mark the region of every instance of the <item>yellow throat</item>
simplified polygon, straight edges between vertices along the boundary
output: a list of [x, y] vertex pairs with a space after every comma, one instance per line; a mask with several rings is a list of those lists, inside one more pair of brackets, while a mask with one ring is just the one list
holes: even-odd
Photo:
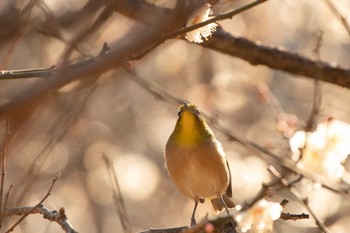
[[198, 109], [195, 105], [186, 103], [181, 105], [179, 109], [179, 117], [176, 124], [175, 128], [169, 140], [171, 140], [180, 145], [185, 147], [198, 145], [200, 143], [208, 139], [214, 139], [214, 135], [206, 123]]

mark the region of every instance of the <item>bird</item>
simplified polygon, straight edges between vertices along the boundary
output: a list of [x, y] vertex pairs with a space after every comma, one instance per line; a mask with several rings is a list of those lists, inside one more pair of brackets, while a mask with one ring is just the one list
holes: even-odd
[[207, 198], [211, 201], [215, 213], [219, 213], [225, 209], [228, 214], [230, 214], [228, 208], [234, 208], [235, 204], [228, 198], [232, 196], [231, 175], [230, 168], [221, 144], [216, 138], [206, 122], [197, 106], [188, 102], [184, 102], [178, 109], [178, 118], [175, 127], [166, 144], [164, 153], [165, 163], [167, 169], [170, 176], [177, 187], [184, 195], [192, 199], [195, 203], [191, 218], [191, 226], [196, 225], [195, 214], [198, 203], [203, 203]]

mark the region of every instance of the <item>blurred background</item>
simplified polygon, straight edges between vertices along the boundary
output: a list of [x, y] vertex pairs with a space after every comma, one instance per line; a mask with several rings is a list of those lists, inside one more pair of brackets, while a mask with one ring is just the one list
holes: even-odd
[[[144, 80], [158, 92], [166, 91], [196, 104], [200, 109], [221, 121], [228, 130], [269, 148], [278, 154], [286, 156], [290, 155], [288, 140], [295, 130], [302, 130], [311, 112], [314, 85], [312, 80], [261, 66], [253, 66], [243, 60], [228, 56], [179, 39], [171, 39], [160, 45], [141, 59], [130, 63], [131, 73], [124, 68], [117, 68], [102, 75], [94, 84], [84, 87], [71, 83], [50, 96], [28, 116], [12, 138], [7, 148], [7, 172], [5, 180], [5, 191], [14, 184], [8, 200], [8, 207], [36, 205], [45, 195], [53, 178], [60, 172], [60, 177], [44, 205], [51, 209], [65, 208], [69, 221], [80, 232], [121, 232], [122, 230], [113, 199], [113, 195], [106, 167], [102, 158], [103, 153], [113, 162], [123, 195], [133, 232], [154, 228], [162, 228], [189, 225], [194, 202], [186, 198], [178, 191], [170, 179], [164, 166], [163, 153], [164, 147], [177, 119], [177, 105], [148, 92], [145, 87], [140, 86], [134, 79]], [[28, 1], [2, 0], [0, 4], [0, 49], [1, 69], [47, 68], [58, 64], [69, 41], [78, 33], [91, 25], [102, 8], [102, 2], [95, 0], [40, 0], [42, 7], [34, 6], [28, 14]], [[316, 58], [314, 51], [319, 32], [324, 32], [320, 55], [322, 60], [349, 67], [350, 36], [323, 0], [271, 0], [229, 20], [225, 20], [219, 23], [227, 32], [269, 45], [285, 48], [308, 57]], [[223, 145], [232, 170], [233, 202], [240, 204], [251, 198], [260, 190], [262, 183], [272, 180], [266, 168], [274, 162], [257, 157], [254, 153], [229, 140], [213, 127], [214, 132]], [[326, 222], [333, 232], [349, 232], [350, 209], [348, 199], [324, 189], [312, 189], [308, 182], [302, 182], [298, 188], [303, 194], [308, 196], [310, 205], [322, 221]], [[136, 22], [116, 12], [91, 37], [79, 44], [79, 52], [73, 52], [71, 63], [98, 55], [104, 42], [117, 44]], [[322, 101], [320, 121], [331, 115], [340, 120], [350, 123], [349, 105], [350, 91], [324, 82], [322, 86]], [[40, 78], [31, 79], [0, 80], [0, 104], [7, 103], [24, 91], [36, 91], [36, 83]], [[41, 215], [31, 215], [16, 228], [14, 232], [63, 232], [59, 225], [43, 219]], [[291, 222], [276, 221], [275, 232], [319, 232], [314, 219]], [[308, 212], [286, 191], [274, 194], [273, 199], [279, 202], [285, 198], [291, 201], [283, 211], [294, 213]], [[214, 14], [227, 12], [250, 1], [220, 1], [214, 8]], [[334, 4], [345, 17], [349, 17], [350, 1], [338, 0]], [[207, 202], [197, 210], [197, 221], [208, 213], [211, 217], [211, 206]], [[16, 220], [16, 216], [5, 220], [5, 230]], [[1, 122], [1, 131], [3, 139], [6, 132], [6, 122]], [[57, 21], [50, 20], [49, 14], [56, 17]]]

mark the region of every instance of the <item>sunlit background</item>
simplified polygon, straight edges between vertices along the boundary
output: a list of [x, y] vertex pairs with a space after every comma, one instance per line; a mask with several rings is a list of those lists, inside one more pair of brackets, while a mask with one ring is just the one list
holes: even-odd
[[[296, 130], [303, 129], [311, 111], [313, 100], [313, 81], [305, 78], [259, 66], [253, 66], [242, 60], [207, 49], [180, 39], [172, 39], [163, 43], [140, 60], [133, 61], [128, 65], [136, 72], [132, 75], [122, 67], [104, 74], [92, 87], [75, 89], [73, 84], [62, 88], [57, 95], [50, 96], [19, 129], [9, 145], [5, 191], [14, 183], [7, 206], [34, 206], [44, 197], [54, 176], [61, 174], [44, 206], [53, 209], [64, 207], [71, 224], [80, 232], [122, 232], [106, 167], [102, 158], [103, 153], [113, 162], [126, 205], [133, 232], [149, 229], [189, 225], [194, 202], [182, 196], [171, 181], [164, 166], [163, 155], [164, 146], [177, 120], [177, 106], [168, 101], [151, 94], [132, 79], [133, 75], [150, 83], [162, 91], [167, 91], [182, 99], [188, 100], [198, 105], [202, 111], [215, 116], [231, 131], [269, 148], [280, 155], [289, 156], [288, 133], [281, 131], [281, 119], [296, 122]], [[226, 31], [267, 45], [280, 46], [309, 57], [317, 58], [313, 51], [320, 31], [324, 32], [320, 56], [322, 60], [349, 67], [350, 36], [323, 0], [271, 0], [229, 20], [225, 20], [219, 23]], [[46, 20], [40, 9], [34, 7], [18, 40], [2, 39], [0, 46], [1, 69], [47, 68], [58, 63], [66, 45], [65, 41], [43, 33], [44, 29], [36, 27]], [[260, 190], [262, 183], [271, 179], [266, 167], [274, 161], [258, 158], [254, 153], [229, 140], [213, 127], [214, 133], [222, 143], [231, 167], [234, 202], [240, 204], [252, 197]], [[312, 189], [312, 183], [302, 181], [298, 188], [309, 199], [310, 205], [321, 220], [326, 222], [332, 231], [341, 233], [350, 231], [349, 201], [339, 195], [323, 189]], [[70, 17], [80, 11], [90, 0], [45, 0], [47, 5], [59, 20], [62, 37], [68, 42], [78, 32], [89, 26], [96, 18], [96, 9], [88, 11], [84, 21], [74, 22]], [[117, 44], [136, 22], [115, 12], [113, 17], [91, 38], [78, 46], [85, 56], [97, 56], [104, 42]], [[350, 124], [349, 104], [350, 94], [349, 90], [328, 84], [322, 84], [322, 104], [320, 121], [331, 115]], [[59, 225], [43, 219], [41, 215], [30, 215], [14, 232], [63, 232]], [[17, 10], [22, 10], [28, 1], [15, 1], [5, 0], [0, 3], [0, 27], [15, 27]], [[37, 79], [0, 81], [0, 103], [8, 102], [32, 84]], [[314, 219], [291, 222], [276, 221], [275, 232], [318, 232]], [[273, 200], [280, 202], [284, 198], [291, 201], [283, 211], [294, 213], [307, 212], [286, 190], [273, 196]], [[214, 7], [214, 14], [227, 12], [249, 1], [221, 1]], [[350, 17], [350, 1], [338, 0], [334, 3], [343, 15]], [[199, 205], [196, 219], [201, 220], [208, 213], [212, 216], [210, 204]], [[261, 94], [267, 94], [272, 106], [261, 100]], [[5, 220], [5, 228], [9, 227], [17, 218]], [[0, 132], [5, 133], [4, 121]], [[79, 53], [73, 55], [79, 62]]]

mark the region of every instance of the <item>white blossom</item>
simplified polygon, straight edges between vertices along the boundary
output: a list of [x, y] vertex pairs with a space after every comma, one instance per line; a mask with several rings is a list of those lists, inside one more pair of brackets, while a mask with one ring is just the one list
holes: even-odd
[[236, 216], [236, 220], [243, 233], [249, 231], [252, 233], [267, 233], [273, 231], [273, 222], [280, 218], [283, 208], [279, 203], [266, 201], [265, 199], [262, 199], [251, 207], [251, 208], [243, 212], [238, 213]]
[[290, 140], [290, 146], [293, 153], [292, 159], [299, 162], [297, 164], [299, 168], [307, 170], [324, 176], [332, 180], [336, 180], [342, 177], [345, 170], [342, 163], [347, 157], [350, 152], [350, 125], [340, 121], [332, 119], [318, 125], [316, 131], [308, 133], [304, 131], [299, 131], [294, 134]]
[[[202, 43], [204, 37], [205, 39], [208, 37], [216, 30], [217, 24], [215, 23], [211, 23], [204, 26], [186, 33], [186, 39], [191, 42], [200, 43]], [[191, 26], [205, 21], [210, 19], [209, 15], [211, 8], [210, 4], [205, 4], [204, 6], [193, 13], [189, 19], [187, 23], [187, 26]]]

